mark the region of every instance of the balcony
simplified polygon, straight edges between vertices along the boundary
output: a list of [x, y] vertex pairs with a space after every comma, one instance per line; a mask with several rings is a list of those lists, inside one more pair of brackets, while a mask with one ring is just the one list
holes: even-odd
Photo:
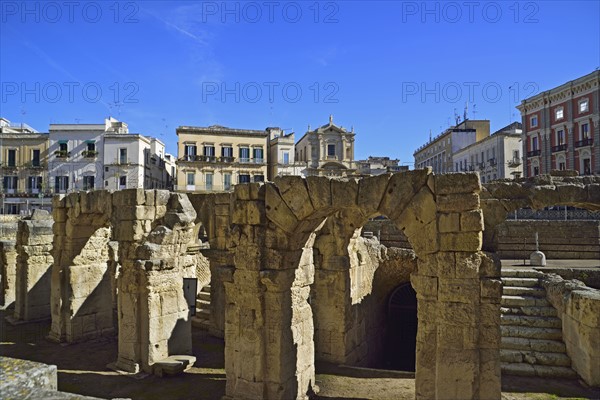
[[521, 165], [521, 160], [518, 158], [513, 158], [513, 159], [508, 161], [508, 166], [511, 168], [515, 168]]
[[222, 157], [202, 155], [186, 155], [182, 157], [177, 161], [184, 162], [191, 162], [212, 163], [231, 163], [235, 162], [235, 157]]
[[491, 166], [495, 166], [496, 164], [496, 159], [494, 158], [492, 158], [488, 160], [489, 165]]
[[591, 138], [585, 138], [585, 139], [578, 141], [575, 143], [575, 147], [578, 148], [582, 147], [591, 146], [593, 145], [593, 139]]
[[98, 155], [98, 151], [92, 150], [87, 150], [82, 152], [82, 157], [87, 158], [94, 158]]
[[56, 150], [54, 153], [54, 154], [56, 157], [57, 158], [65, 158], [70, 157], [70, 152], [69, 152], [65, 150]]
[[44, 169], [45, 167], [46, 166], [42, 163], [38, 162], [31, 162], [26, 165], [26, 167], [32, 169]]
[[551, 150], [553, 153], [558, 152], [563, 152], [567, 150], [567, 144], [559, 144], [561, 145], [553, 146]]
[[537, 149], [535, 150], [534, 150], [527, 152], [527, 157], [539, 157], [541, 154], [541, 150]]
[[12, 171], [17, 169], [17, 166], [14, 164], [2, 164], [1, 167], [4, 170], [8, 171]]

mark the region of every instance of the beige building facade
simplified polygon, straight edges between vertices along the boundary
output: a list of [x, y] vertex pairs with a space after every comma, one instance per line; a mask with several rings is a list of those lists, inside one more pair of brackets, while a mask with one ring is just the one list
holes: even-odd
[[40, 208], [49, 210], [51, 206], [50, 192], [48, 188], [47, 167], [49, 137], [48, 133], [40, 133], [26, 124], [13, 124], [1, 117], [0, 122], [0, 183], [2, 187], [0, 198], [0, 214], [29, 214], [33, 209]]
[[276, 177], [289, 175], [302, 176], [306, 169], [308, 163], [297, 161], [295, 157], [295, 136], [294, 132], [287, 134], [279, 128], [267, 128], [269, 135], [268, 172], [268, 180], [271, 181]]
[[354, 150], [355, 134], [353, 129], [349, 132], [344, 128], [333, 123], [333, 116], [330, 116], [329, 123], [311, 131], [309, 125], [309, 129], [296, 145], [295, 160], [301, 162], [305, 162], [307, 167], [303, 175], [308, 176], [351, 176], [356, 174], [357, 168], [354, 158]]
[[472, 120], [466, 119], [456, 125], [446, 130], [417, 149], [414, 153], [414, 168], [419, 169], [427, 167], [432, 167], [434, 173], [440, 173], [455, 172], [453, 161], [453, 154], [462, 149], [485, 138], [490, 136], [490, 120]]
[[242, 183], [266, 181], [267, 175], [267, 147], [269, 134], [267, 130], [252, 130], [228, 128], [222, 126], [214, 125], [207, 127], [180, 126], [176, 131], [178, 138], [177, 181], [175, 191], [198, 192], [231, 191], [235, 184]]

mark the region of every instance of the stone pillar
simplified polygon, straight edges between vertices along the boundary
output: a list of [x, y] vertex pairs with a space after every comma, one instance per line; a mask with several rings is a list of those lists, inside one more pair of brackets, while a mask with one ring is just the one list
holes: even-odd
[[12, 306], [15, 300], [16, 274], [17, 255], [16, 246], [16, 240], [2, 240], [0, 243], [0, 274], [2, 280], [0, 290], [1, 298], [0, 296], [1, 304], [4, 308]]
[[50, 305], [50, 297], [51, 269], [53, 261], [51, 253], [53, 237], [52, 227], [53, 223], [52, 217], [47, 211], [35, 210], [30, 218], [19, 222], [18, 234], [16, 247], [17, 253], [16, 295], [14, 320], [29, 321], [43, 319], [51, 318]]
[[120, 208], [118, 221], [114, 219], [115, 239], [119, 241], [119, 260], [122, 266], [122, 272], [118, 279], [118, 298], [119, 332], [118, 357], [115, 367], [130, 372], [153, 371], [153, 364], [171, 355], [182, 355], [191, 354], [191, 326], [188, 306], [183, 295], [183, 260], [193, 236], [193, 223], [196, 213], [185, 195], [162, 191], [124, 190], [114, 194], [113, 205]]
[[411, 282], [417, 293], [419, 326], [417, 340], [416, 399], [500, 399], [500, 359], [499, 355], [500, 335], [499, 306], [502, 289], [498, 268], [480, 252], [482, 241], [483, 218], [479, 205], [479, 182], [476, 175], [453, 174], [435, 177], [435, 192], [437, 200], [437, 214], [439, 251], [420, 256], [416, 273], [411, 276]]

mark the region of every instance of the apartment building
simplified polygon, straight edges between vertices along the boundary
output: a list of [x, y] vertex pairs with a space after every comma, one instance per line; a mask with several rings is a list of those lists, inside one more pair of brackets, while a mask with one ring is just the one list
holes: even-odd
[[4, 118], [0, 118], [0, 184], [2, 185], [0, 193], [0, 214], [28, 214], [35, 208], [49, 209], [51, 205], [51, 195], [48, 190], [47, 179], [48, 133], [40, 133], [25, 123], [15, 124]]
[[206, 127], [180, 126], [176, 131], [178, 138], [177, 183], [174, 190], [181, 191], [199, 191], [204, 192], [232, 190], [233, 185], [240, 183], [261, 182], [267, 178], [267, 169], [266, 148], [268, 144], [269, 132], [265, 130], [252, 130], [231, 128], [215, 125]]
[[296, 161], [295, 156], [295, 137], [294, 133], [285, 134], [280, 128], [266, 128], [269, 134], [268, 173], [268, 181], [278, 176], [291, 175], [301, 176], [305, 174], [307, 163]]
[[110, 117], [101, 124], [51, 124], [49, 138], [49, 184], [55, 194], [81, 190], [140, 188], [149, 189], [156, 188], [165, 189], [169, 188], [169, 173], [165, 161], [165, 148], [163, 143], [157, 139], [138, 134], [129, 133], [128, 124]]
[[330, 115], [328, 124], [322, 126], [314, 130], [310, 130], [310, 125], [308, 130], [296, 145], [295, 152], [295, 160], [308, 164], [303, 174], [304, 176], [331, 176], [342, 177], [356, 175], [357, 168], [354, 158], [354, 149], [355, 135], [353, 127], [349, 133], [344, 127], [333, 124], [333, 116]]
[[600, 174], [600, 71], [596, 71], [523, 100], [517, 108], [521, 113], [523, 129], [524, 172], [526, 176], [534, 176], [539, 174], [548, 173], [552, 170], [574, 169], [581, 175]]
[[466, 147], [453, 153], [454, 171], [479, 171], [481, 182], [484, 183], [497, 179], [518, 178], [522, 175], [521, 148], [522, 148], [521, 141], [522, 127], [520, 122], [514, 122], [495, 132], [489, 136]]
[[428, 166], [432, 167], [434, 173], [443, 173], [455, 171], [453, 160], [453, 154], [458, 151], [489, 136], [490, 134], [490, 120], [474, 120], [466, 119], [456, 125], [446, 130], [417, 149], [414, 153], [414, 169], [420, 169]]

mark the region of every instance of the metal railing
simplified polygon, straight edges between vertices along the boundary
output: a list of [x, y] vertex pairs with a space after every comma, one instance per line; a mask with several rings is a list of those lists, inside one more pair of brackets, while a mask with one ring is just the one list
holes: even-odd
[[550, 207], [540, 210], [535, 210], [527, 208], [522, 208], [517, 210], [510, 214], [510, 219], [520, 220], [600, 220], [600, 211], [590, 211], [583, 209], [573, 207], [557, 206], [555, 207]]
[[575, 143], [575, 147], [580, 147], [591, 146], [593, 145], [593, 141], [592, 138], [585, 138], [585, 139], [578, 141]]
[[567, 144], [559, 144], [561, 145], [553, 146], [551, 150], [553, 152], [567, 151]]
[[527, 157], [533, 157], [540, 156], [541, 154], [541, 150], [537, 149], [539, 150], [534, 150], [527, 152]]

